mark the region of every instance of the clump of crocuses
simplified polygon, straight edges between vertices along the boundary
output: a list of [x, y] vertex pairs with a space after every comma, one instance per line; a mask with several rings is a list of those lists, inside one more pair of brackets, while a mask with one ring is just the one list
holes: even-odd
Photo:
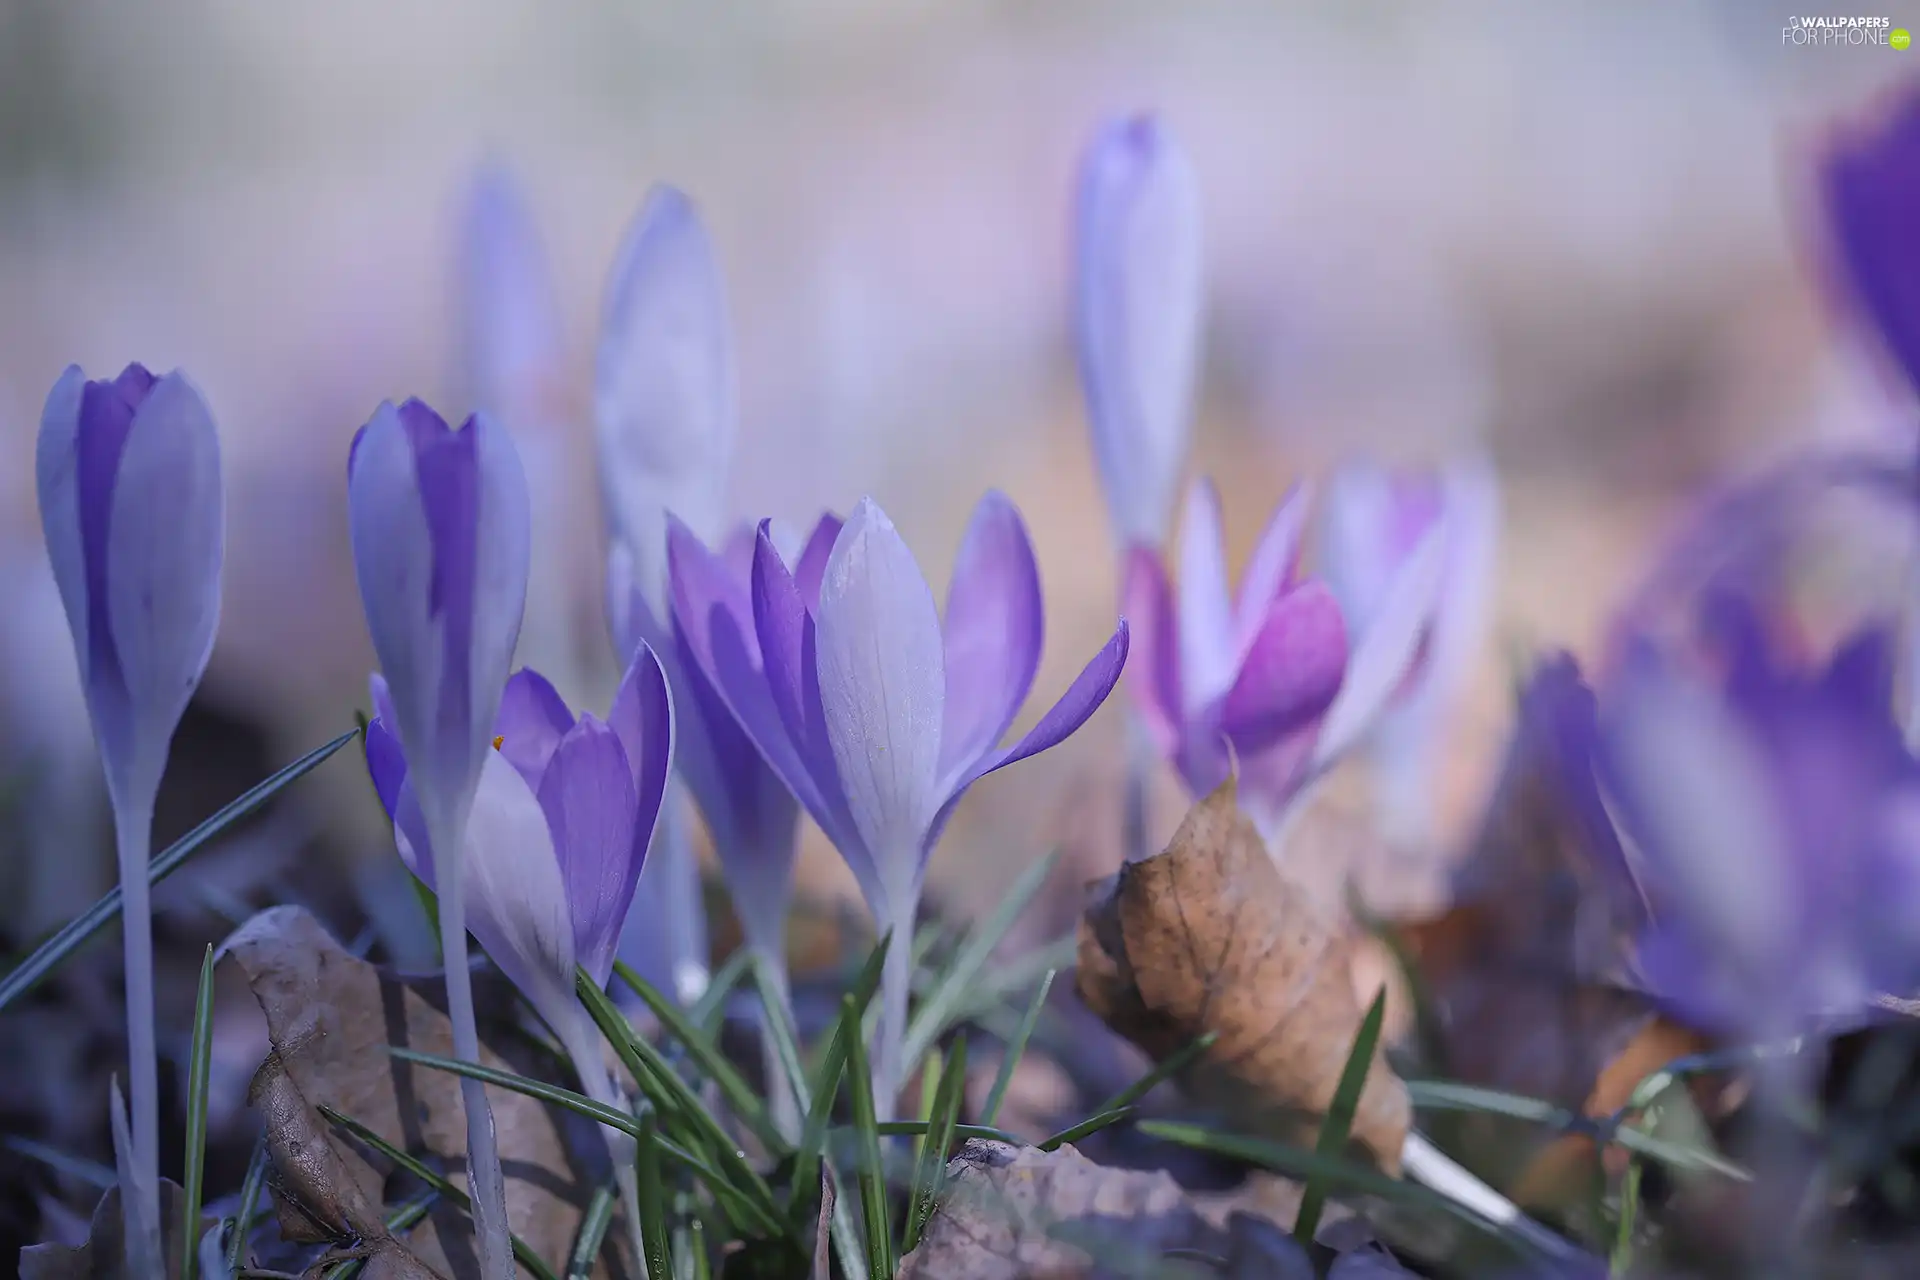
[[[442, 854], [433, 866], [455, 1054], [467, 1062], [480, 1061], [466, 950], [465, 854], [476, 794], [492, 757], [493, 726], [521, 623], [527, 585], [530, 537], [527, 486], [515, 448], [505, 430], [481, 414], [456, 430], [418, 399], [397, 407], [384, 403], [354, 438], [349, 457], [350, 526], [356, 571], [366, 618], [387, 691], [383, 720], [404, 751], [410, 788], [429, 847]], [[513, 1274], [502, 1176], [490, 1107], [480, 1082], [463, 1077], [473, 1211], [486, 1280], [506, 1280]]]
[[47, 399], [38, 440], [35, 476], [45, 539], [71, 630], [114, 814], [123, 910], [131, 1120], [115, 1086], [111, 1112], [124, 1215], [127, 1275], [162, 1274], [158, 1170], [159, 1138], [148, 868], [153, 810], [174, 733], [207, 665], [217, 629], [224, 544], [224, 510], [218, 437], [209, 409], [195, 388], [177, 371], [160, 378], [134, 363], [113, 380], [88, 381], [78, 365], [66, 369]]
[[690, 654], [761, 754], [846, 859], [881, 931], [891, 936], [882, 981], [882, 1027], [874, 1058], [876, 1098], [889, 1111], [902, 1078], [913, 925], [927, 860], [959, 797], [980, 777], [1060, 743], [1083, 723], [1109, 694], [1126, 660], [1129, 633], [1124, 622], [1056, 704], [1014, 746], [998, 746], [1030, 693], [1042, 653], [1043, 613], [1037, 566], [1024, 524], [1010, 501], [994, 492], [980, 502], [965, 533], [949, 589], [944, 622], [913, 555], [879, 505], [863, 499], [841, 529], [823, 526], [789, 566], [764, 524], [754, 544], [750, 591], [729, 566], [680, 523], [673, 526], [670, 549], [675, 618]]

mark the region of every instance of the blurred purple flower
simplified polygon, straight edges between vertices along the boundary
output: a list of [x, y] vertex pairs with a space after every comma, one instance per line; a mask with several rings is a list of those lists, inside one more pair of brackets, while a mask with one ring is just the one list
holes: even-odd
[[1602, 703], [1600, 758], [1603, 779], [1636, 855], [1623, 861], [1652, 917], [1635, 948], [1639, 980], [1679, 1018], [1710, 1031], [1766, 1037], [1806, 1030], [1810, 1024], [1861, 1021], [1888, 995], [1910, 997], [1920, 976], [1920, 952], [1910, 924], [1920, 910], [1920, 763], [1908, 752], [1891, 712], [1893, 645], [1889, 634], [1870, 628], [1842, 646], [1821, 672], [1785, 670], [1756, 620], [1724, 609], [1715, 629], [1722, 647], [1719, 673], [1691, 670], [1644, 644], [1626, 661]]
[[133, 363], [112, 381], [88, 381], [79, 366], [69, 366], [48, 394], [37, 443], [36, 478], [44, 537], [70, 630], [113, 808], [123, 907], [132, 1119], [114, 1102], [115, 1148], [123, 1186], [128, 1274], [149, 1274], [160, 1268], [157, 1071], [153, 1019], [152, 951], [148, 873], [153, 808], [174, 734], [210, 658], [218, 625], [224, 544], [224, 507], [218, 434], [206, 403], [180, 372], [159, 378]]
[[1331, 760], [1353, 743], [1403, 679], [1414, 644], [1399, 621], [1384, 616], [1372, 647], [1350, 653], [1347, 625], [1328, 585], [1299, 573], [1299, 552], [1310, 498], [1298, 487], [1274, 512], [1234, 597], [1229, 592], [1217, 491], [1202, 479], [1190, 488], [1180, 540], [1177, 597], [1162, 555], [1136, 546], [1127, 560], [1125, 609], [1135, 623], [1139, 653], [1131, 686], [1156, 745], [1196, 797], [1222, 783], [1238, 760], [1241, 802], [1270, 838], [1279, 831], [1298, 793]]
[[1075, 215], [1076, 282], [1075, 319], [1080, 371], [1098, 459], [1118, 543], [1157, 546], [1165, 539], [1176, 489], [1186, 456], [1201, 324], [1202, 247], [1198, 187], [1187, 159], [1156, 117], [1141, 115], [1106, 122], [1090, 143], [1081, 161]]
[[[436, 863], [441, 938], [456, 1056], [479, 1061], [468, 970], [462, 868], [470, 818], [483, 772], [491, 763], [490, 739], [523, 615], [530, 550], [528, 491], [511, 437], [490, 419], [478, 414], [456, 431], [418, 399], [396, 408], [384, 402], [354, 438], [349, 457], [350, 534], [365, 616], [389, 695], [383, 718], [403, 749], [423, 828], [433, 849], [455, 852]], [[512, 1275], [502, 1180], [489, 1103], [479, 1082], [463, 1079], [475, 1214], [483, 1274], [490, 1280]]]
[[[1392, 626], [1390, 609], [1428, 607], [1416, 622], [1416, 648], [1406, 679], [1380, 717], [1372, 742], [1380, 767], [1386, 820], [1392, 829], [1412, 839], [1425, 838], [1430, 828], [1430, 780], [1449, 710], [1469, 676], [1485, 631], [1497, 553], [1499, 485], [1492, 467], [1482, 459], [1463, 459], [1435, 472], [1396, 471], [1366, 462], [1349, 464], [1334, 475], [1324, 501], [1322, 564], [1356, 645], [1381, 623]], [[1404, 583], [1403, 576], [1430, 537], [1442, 542], [1440, 576], [1426, 596]]]
[[763, 524], [753, 550], [751, 594], [743, 593], [737, 572], [677, 521], [671, 526], [670, 557], [675, 616], [690, 654], [765, 759], [846, 858], [881, 930], [893, 934], [884, 983], [884, 1030], [874, 1062], [882, 1105], [891, 1109], [905, 1018], [912, 928], [926, 861], [959, 797], [983, 775], [1057, 745], [1085, 722], [1117, 682], [1129, 646], [1126, 622], [1033, 729], [1010, 748], [998, 747], [1030, 691], [1040, 660], [1044, 620], [1038, 573], [1027, 531], [1012, 503], [995, 491], [980, 501], [963, 539], [949, 590], [944, 626], [925, 578], [892, 523], [871, 499], [863, 499], [842, 529], [823, 522], [790, 569]]
[[[791, 793], [763, 760], [694, 655], [678, 620], [657, 618], [616, 550], [609, 573], [609, 615], [619, 651], [632, 652], [645, 642], [662, 654], [678, 715], [675, 763], [707, 822], [747, 942], [785, 975], [784, 937], [796, 849], [798, 807]], [[738, 616], [750, 631], [749, 591], [755, 531], [747, 526], [730, 539], [721, 559]], [[816, 528], [812, 542], [822, 560], [841, 526], [837, 518], [825, 517]]]
[[1907, 89], [1884, 118], [1839, 137], [1826, 156], [1822, 187], [1829, 228], [1829, 250], [1846, 287], [1911, 385], [1920, 390], [1920, 246], [1912, 231], [1920, 222], [1920, 92]]

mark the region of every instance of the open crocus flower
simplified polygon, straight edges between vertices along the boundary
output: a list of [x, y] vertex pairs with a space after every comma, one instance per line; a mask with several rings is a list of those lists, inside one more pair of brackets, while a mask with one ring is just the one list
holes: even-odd
[[1828, 254], [1843, 283], [1910, 385], [1920, 389], [1920, 249], [1911, 232], [1920, 218], [1920, 93], [1909, 88], [1894, 101], [1892, 112], [1862, 128], [1846, 131], [1827, 154], [1822, 186], [1828, 227]]
[[1839, 648], [1823, 671], [1785, 670], [1757, 624], [1721, 653], [1718, 673], [1688, 668], [1642, 645], [1603, 695], [1599, 757], [1602, 777], [1629, 842], [1625, 862], [1651, 913], [1634, 958], [1638, 979], [1677, 1018], [1711, 1032], [1767, 1038], [1797, 1033], [1818, 1024], [1859, 1023], [1890, 996], [1911, 997], [1920, 978], [1920, 953], [1911, 924], [1920, 912], [1920, 765], [1909, 752], [1892, 717], [1890, 636], [1870, 629]]
[[1119, 544], [1159, 545], [1164, 538], [1187, 449], [1201, 324], [1202, 254], [1198, 189], [1190, 164], [1161, 123], [1152, 116], [1140, 115], [1107, 122], [1090, 143], [1081, 162], [1075, 212], [1075, 324], [1080, 371], [1099, 466]]
[[[497, 735], [482, 771], [462, 855], [468, 890], [467, 924], [472, 934], [560, 1038], [588, 1095], [607, 1106], [625, 1107], [607, 1070], [597, 1029], [575, 993], [576, 964], [605, 986], [661, 807], [673, 751], [673, 720], [665, 677], [651, 649], [640, 645], [604, 721], [585, 713], [577, 719], [547, 680], [525, 668], [508, 679], [494, 726]], [[367, 760], [377, 791], [394, 824], [396, 843], [409, 868], [430, 888], [437, 887], [435, 851], [409, 778], [405, 751], [387, 728], [393, 709], [384, 680], [371, 682], [377, 716], [367, 726]], [[608, 1128], [607, 1138], [633, 1231], [640, 1221], [630, 1139]]]
[[1425, 596], [1429, 609], [1415, 621], [1417, 640], [1406, 678], [1382, 713], [1372, 741], [1381, 770], [1387, 822], [1396, 831], [1420, 839], [1428, 828], [1430, 775], [1447, 713], [1469, 676], [1486, 628], [1498, 533], [1498, 480], [1490, 465], [1482, 459], [1462, 459], [1434, 472], [1396, 471], [1366, 462], [1349, 464], [1334, 476], [1325, 496], [1321, 563], [1357, 646], [1384, 619], [1392, 626], [1391, 608], [1417, 606], [1420, 597], [1402, 573], [1430, 539], [1439, 540], [1440, 572]]
[[949, 591], [944, 623], [913, 556], [881, 508], [865, 498], [829, 543], [820, 530], [789, 567], [764, 524], [755, 542], [750, 593], [727, 563], [676, 522], [669, 541], [675, 616], [691, 655], [765, 759], [845, 857], [890, 947], [883, 976], [883, 1030], [875, 1055], [876, 1096], [890, 1111], [902, 1066], [898, 1060], [907, 1011], [912, 927], [927, 859], [958, 798], [983, 775], [1054, 746], [1083, 724], [1110, 692], [1125, 662], [1129, 637], [1125, 622], [1033, 729], [1011, 747], [998, 746], [1032, 689], [1042, 649], [1043, 611], [1037, 568], [1024, 523], [1005, 496], [991, 492], [979, 503], [963, 539]]
[[[467, 961], [462, 868], [470, 812], [483, 770], [492, 765], [491, 730], [518, 635], [525, 601], [530, 551], [529, 501], [525, 478], [510, 436], [487, 416], [476, 415], [456, 431], [418, 399], [397, 407], [384, 403], [354, 438], [348, 464], [350, 527], [356, 572], [370, 636], [389, 690], [386, 723], [406, 752], [409, 781], [432, 847], [444, 853], [436, 868], [441, 937], [455, 1054], [467, 1062], [479, 1061]], [[463, 1078], [473, 1206], [484, 1280], [509, 1280], [513, 1272], [502, 1178], [489, 1103], [480, 1082]]]
[[1157, 746], [1197, 798], [1216, 788], [1238, 764], [1240, 801], [1271, 841], [1278, 839], [1302, 789], [1358, 740], [1402, 683], [1419, 644], [1415, 627], [1439, 567], [1432, 545], [1415, 556], [1364, 644], [1350, 650], [1348, 627], [1333, 593], [1323, 581], [1299, 574], [1299, 552], [1310, 497], [1302, 486], [1280, 504], [1262, 535], [1235, 596], [1229, 592], [1217, 492], [1204, 479], [1192, 485], [1183, 521], [1177, 594], [1160, 554], [1137, 546], [1128, 558], [1125, 592], [1127, 614], [1134, 620], [1140, 650], [1131, 687]]
[[36, 479], [45, 540], [70, 630], [114, 812], [122, 893], [132, 1116], [113, 1115], [123, 1200], [128, 1275], [161, 1273], [157, 1098], [148, 867], [153, 809], [174, 733], [208, 663], [217, 630], [224, 545], [224, 509], [218, 436], [207, 405], [180, 372], [158, 378], [134, 363], [112, 381], [87, 381], [79, 366], [68, 367], [47, 398], [37, 444]]

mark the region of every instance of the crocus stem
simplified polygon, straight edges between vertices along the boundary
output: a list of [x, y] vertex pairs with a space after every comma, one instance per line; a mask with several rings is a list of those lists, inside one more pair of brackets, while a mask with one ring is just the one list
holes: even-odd
[[[553, 1023], [573, 1064], [584, 1092], [597, 1103], [625, 1111], [630, 1110], [629, 1104], [616, 1087], [607, 1066], [599, 1030], [578, 1000], [570, 997], [566, 1017]], [[645, 1247], [637, 1190], [636, 1158], [637, 1146], [635, 1139], [625, 1132], [603, 1124], [601, 1128], [614, 1170], [626, 1219], [636, 1274], [644, 1272]]]
[[[450, 851], [436, 860], [435, 875], [448, 1008], [455, 1058], [475, 1065], [481, 1062], [472, 994], [464, 914], [462, 852], [464, 836], [461, 824], [439, 823], [428, 837], [434, 850]], [[467, 1158], [470, 1196], [483, 1280], [513, 1280], [516, 1274], [510, 1245], [503, 1179], [490, 1104], [480, 1081], [462, 1077], [462, 1093], [467, 1122]]]
[[908, 1019], [912, 969], [914, 912], [902, 913], [894, 920], [883, 965], [881, 987], [882, 1009], [872, 1066], [872, 1088], [877, 1119], [883, 1123], [892, 1121], [905, 1065], [901, 1060]]
[[1128, 862], [1138, 862], [1149, 855], [1149, 795], [1154, 768], [1157, 762], [1154, 746], [1142, 718], [1136, 711], [1130, 710], [1127, 717], [1127, 750], [1123, 816], [1123, 857]]
[[153, 802], [150, 798], [116, 805], [115, 821], [118, 868], [123, 897], [124, 966], [131, 1101], [131, 1148], [123, 1162], [135, 1185], [122, 1188], [125, 1241], [130, 1275], [159, 1274], [162, 1266], [158, 1180], [158, 1101], [149, 866]]
[[[763, 1025], [760, 1040], [765, 1088], [771, 1106], [773, 1122], [777, 1131], [790, 1141], [798, 1140], [801, 1131], [799, 1110], [786, 1069], [770, 1029]], [[791, 1003], [789, 980], [783, 945], [775, 943], [771, 945], [757, 945], [753, 948], [771, 976], [781, 1008], [790, 1015]], [[772, 1014], [763, 1012], [763, 1018], [770, 1021]]]

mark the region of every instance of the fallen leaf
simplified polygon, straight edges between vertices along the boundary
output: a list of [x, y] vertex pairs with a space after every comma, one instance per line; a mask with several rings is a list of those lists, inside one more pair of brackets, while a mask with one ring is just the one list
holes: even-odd
[[[20, 1280], [122, 1280], [124, 1273], [123, 1215], [117, 1186], [105, 1191], [93, 1213], [88, 1239], [79, 1245], [41, 1244], [22, 1248], [19, 1254]], [[163, 1247], [169, 1280], [175, 1280], [180, 1274], [179, 1222], [184, 1205], [182, 1188], [164, 1177], [160, 1181]], [[202, 1235], [213, 1220], [202, 1217]]]
[[[1353, 991], [1352, 966], [1356, 938], [1312, 905], [1273, 861], [1253, 824], [1236, 806], [1230, 781], [1193, 807], [1165, 851], [1124, 867], [1119, 875], [1096, 885], [1080, 927], [1077, 984], [1085, 1004], [1156, 1059], [1169, 1057], [1210, 1031], [1219, 1037], [1208, 1052], [1181, 1081], [1194, 1096], [1285, 1137], [1310, 1143], [1334, 1093], [1364, 1012]], [[1397, 1173], [1411, 1115], [1406, 1090], [1376, 1049], [1352, 1130], [1384, 1170]]]
[[817, 1218], [812, 1272], [813, 1280], [831, 1280], [831, 1228], [837, 1193], [831, 1171], [822, 1165], [820, 1205]]
[[[318, 1110], [324, 1105], [359, 1122], [386, 1141], [439, 1166], [455, 1184], [464, 1186], [465, 1121], [459, 1080], [450, 1074], [393, 1059], [389, 1045], [452, 1057], [451, 1031], [437, 980], [400, 980], [346, 953], [309, 912], [281, 906], [256, 915], [227, 940], [222, 953], [242, 970], [266, 1017], [272, 1050], [256, 1075], [250, 1096], [264, 1116], [282, 1232], [289, 1240], [363, 1242], [372, 1250], [368, 1272], [392, 1277], [476, 1275], [477, 1264], [469, 1217], [449, 1204], [439, 1204], [422, 1224], [395, 1241], [382, 1223], [387, 1164], [330, 1125]], [[605, 1149], [595, 1127], [566, 1111], [507, 1090], [488, 1088], [507, 1187], [509, 1225], [539, 1256], [552, 1262], [565, 1258], [595, 1187], [604, 1179]], [[513, 1061], [483, 1044], [482, 1062], [507, 1071], [526, 1071], [530, 1063]], [[622, 1274], [607, 1258], [621, 1249], [621, 1232], [613, 1231], [595, 1275]]]
[[1093, 1163], [1068, 1144], [1050, 1152], [974, 1138], [948, 1165], [946, 1187], [915, 1249], [901, 1262], [897, 1280], [1060, 1280], [1114, 1274], [1098, 1265], [1102, 1257], [1164, 1257], [1173, 1249], [1224, 1258], [1227, 1236], [1203, 1218], [1167, 1172], [1111, 1169]]

